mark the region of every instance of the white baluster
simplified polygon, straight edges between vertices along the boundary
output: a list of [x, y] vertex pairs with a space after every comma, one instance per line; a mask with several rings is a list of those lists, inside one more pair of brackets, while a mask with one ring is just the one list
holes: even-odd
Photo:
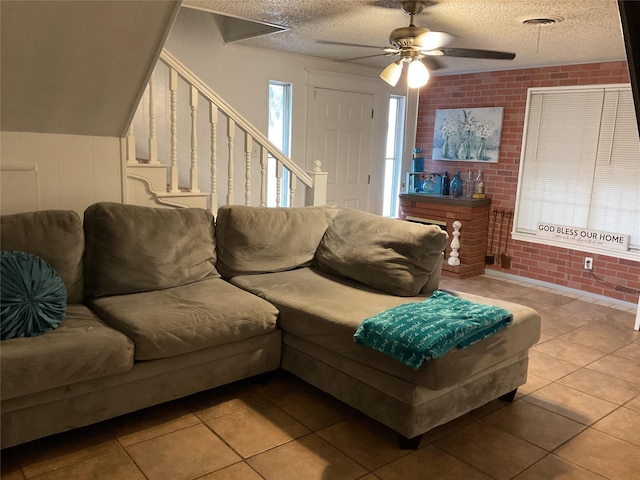
[[158, 148], [156, 130], [156, 125], [154, 109], [154, 94], [155, 72], [152, 72], [149, 82], [149, 133], [149, 155], [150, 163], [154, 164], [158, 164]]
[[234, 120], [229, 117], [227, 119], [228, 151], [228, 173], [227, 200], [227, 204], [229, 205], [233, 204], [233, 148], [235, 132], [235, 127], [236, 125]]
[[453, 238], [451, 242], [451, 250], [450, 255], [447, 262], [450, 266], [456, 266], [460, 265], [460, 262], [458, 250], [460, 247], [460, 243], [459, 239], [460, 235], [460, 231], [462, 224], [460, 221], [454, 221], [452, 225], [454, 230], [452, 234]]
[[178, 77], [176, 69], [170, 68], [170, 108], [171, 136], [170, 171], [170, 191], [174, 193], [179, 192], [178, 177], [177, 154], [177, 91]]
[[127, 146], [127, 163], [132, 164], [136, 163], [135, 142], [135, 137], [134, 132], [133, 121], [128, 130], [126, 146]]
[[263, 207], [267, 206], [267, 178], [268, 156], [268, 151], [263, 145], [261, 148], [261, 157], [260, 161], [261, 169], [261, 181], [260, 202], [260, 206]]
[[251, 203], [251, 156], [253, 145], [253, 139], [249, 134], [245, 132], [245, 205], [250, 207]]
[[294, 173], [290, 171], [289, 173], [290, 183], [290, 190], [289, 207], [293, 207], [294, 205], [295, 195], [297, 183], [297, 177]]
[[191, 124], [191, 155], [190, 178], [190, 192], [199, 192], [198, 179], [197, 148], [197, 110], [199, 93], [195, 86], [191, 86], [190, 91]]
[[276, 159], [276, 207], [281, 207], [281, 189], [282, 185], [283, 167], [282, 163]]
[[218, 109], [216, 105], [210, 102], [210, 113], [211, 135], [211, 193], [210, 197], [211, 205], [211, 210], [213, 213], [217, 212], [217, 131]]

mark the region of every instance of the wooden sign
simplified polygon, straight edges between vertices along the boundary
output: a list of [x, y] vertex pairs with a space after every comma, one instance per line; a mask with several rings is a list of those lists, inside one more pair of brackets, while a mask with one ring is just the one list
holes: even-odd
[[592, 246], [618, 250], [627, 252], [629, 243], [629, 235], [602, 231], [584, 228], [580, 228], [562, 225], [543, 223], [538, 223], [537, 226], [536, 236], [574, 244], [578, 247], [581, 246]]

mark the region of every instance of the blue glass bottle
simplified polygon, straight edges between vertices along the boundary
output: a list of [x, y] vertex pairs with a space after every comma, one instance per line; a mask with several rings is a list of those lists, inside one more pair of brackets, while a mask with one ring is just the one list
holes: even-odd
[[463, 189], [462, 188], [462, 180], [460, 171], [458, 170], [454, 176], [450, 183], [450, 196], [457, 198], [462, 196]]
[[442, 178], [442, 183], [441, 194], [444, 195], [449, 195], [450, 191], [450, 178], [447, 171], [445, 171], [444, 175]]

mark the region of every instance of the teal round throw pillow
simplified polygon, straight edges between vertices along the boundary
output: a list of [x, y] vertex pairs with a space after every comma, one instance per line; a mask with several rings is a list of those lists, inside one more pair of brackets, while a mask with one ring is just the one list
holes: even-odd
[[65, 286], [60, 276], [48, 263], [39, 257], [25, 252], [2, 251], [0, 261], [0, 339], [4, 340], [19, 337], [28, 337], [40, 335], [58, 327], [62, 321], [66, 312], [67, 294]]

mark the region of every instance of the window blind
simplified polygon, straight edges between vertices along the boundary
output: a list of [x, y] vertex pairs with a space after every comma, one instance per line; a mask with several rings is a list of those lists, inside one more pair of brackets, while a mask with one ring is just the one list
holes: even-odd
[[630, 86], [609, 86], [605, 87], [584, 87], [565, 89], [531, 89], [529, 93], [517, 198], [516, 233], [535, 235], [537, 223], [548, 223], [630, 234], [630, 248], [640, 248], [640, 143]]
[[588, 228], [629, 234], [631, 246], [640, 247], [640, 144], [631, 89], [613, 89], [605, 92], [602, 120], [594, 176], [594, 183]]

